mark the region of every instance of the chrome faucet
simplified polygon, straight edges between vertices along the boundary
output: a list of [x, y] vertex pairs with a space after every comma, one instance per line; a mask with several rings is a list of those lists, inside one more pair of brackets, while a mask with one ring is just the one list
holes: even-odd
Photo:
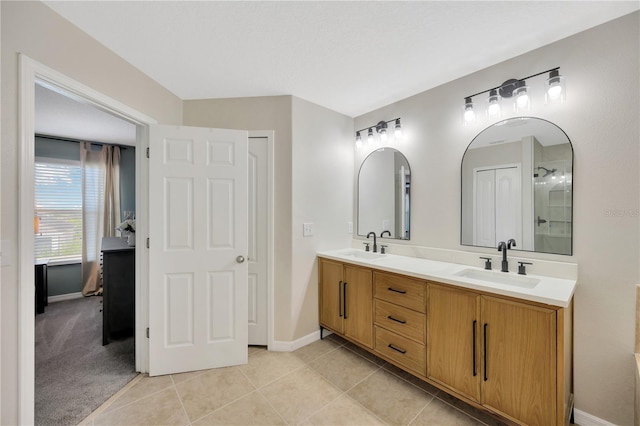
[[503, 241], [499, 242], [498, 245], [498, 251], [502, 252], [502, 257], [501, 272], [509, 272], [507, 256], [507, 251], [512, 248], [516, 246], [516, 241], [513, 239], [509, 239], [507, 243]]
[[391, 239], [391, 234], [389, 230], [385, 230], [381, 232], [380, 238], [383, 238], [386, 232], [388, 234]]
[[373, 252], [376, 253], [377, 251], [377, 247], [376, 236], [375, 232], [372, 231], [367, 234], [367, 238], [370, 238], [368, 237], [373, 236]]

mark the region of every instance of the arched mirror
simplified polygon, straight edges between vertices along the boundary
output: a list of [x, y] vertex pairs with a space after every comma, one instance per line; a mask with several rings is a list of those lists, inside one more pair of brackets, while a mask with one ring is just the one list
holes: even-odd
[[469, 145], [462, 160], [461, 177], [461, 245], [496, 247], [498, 242], [513, 238], [517, 241], [516, 249], [528, 251], [572, 255], [572, 194], [573, 150], [570, 140], [561, 128], [546, 120], [528, 117], [517, 117], [498, 122], [478, 134]]
[[358, 235], [365, 236], [370, 232], [375, 232], [378, 237], [382, 235], [386, 238], [401, 239], [408, 240], [410, 236], [410, 198], [411, 174], [408, 161], [400, 151], [392, 148], [381, 148], [371, 153], [363, 162], [360, 169], [358, 179]]

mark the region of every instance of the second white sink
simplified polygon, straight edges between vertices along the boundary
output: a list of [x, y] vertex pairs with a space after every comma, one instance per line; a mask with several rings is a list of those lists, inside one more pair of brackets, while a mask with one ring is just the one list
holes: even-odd
[[540, 281], [539, 279], [525, 276], [516, 275], [509, 273], [495, 272], [486, 270], [470, 269], [464, 269], [454, 274], [454, 275], [487, 282], [492, 283], [507, 285], [524, 288], [534, 288]]

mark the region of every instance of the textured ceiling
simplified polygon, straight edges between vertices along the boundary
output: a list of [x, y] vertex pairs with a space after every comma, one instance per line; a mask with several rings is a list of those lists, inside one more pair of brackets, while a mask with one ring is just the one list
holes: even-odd
[[351, 116], [356, 116], [442, 84], [639, 9], [639, 1], [544, 1], [540, 2], [522, 1], [433, 1], [389, 2], [383, 1], [331, 2], [309, 1], [298, 2], [188, 1], [55, 1], [44, 3], [182, 99], [196, 99], [278, 95], [293, 95]]

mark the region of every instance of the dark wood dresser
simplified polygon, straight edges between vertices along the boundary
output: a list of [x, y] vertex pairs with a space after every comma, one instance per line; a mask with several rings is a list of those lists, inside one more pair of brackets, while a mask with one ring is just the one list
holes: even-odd
[[120, 237], [103, 238], [101, 250], [103, 255], [103, 345], [109, 344], [111, 338], [119, 338], [133, 336], [135, 328], [135, 247], [128, 246], [127, 241]]

